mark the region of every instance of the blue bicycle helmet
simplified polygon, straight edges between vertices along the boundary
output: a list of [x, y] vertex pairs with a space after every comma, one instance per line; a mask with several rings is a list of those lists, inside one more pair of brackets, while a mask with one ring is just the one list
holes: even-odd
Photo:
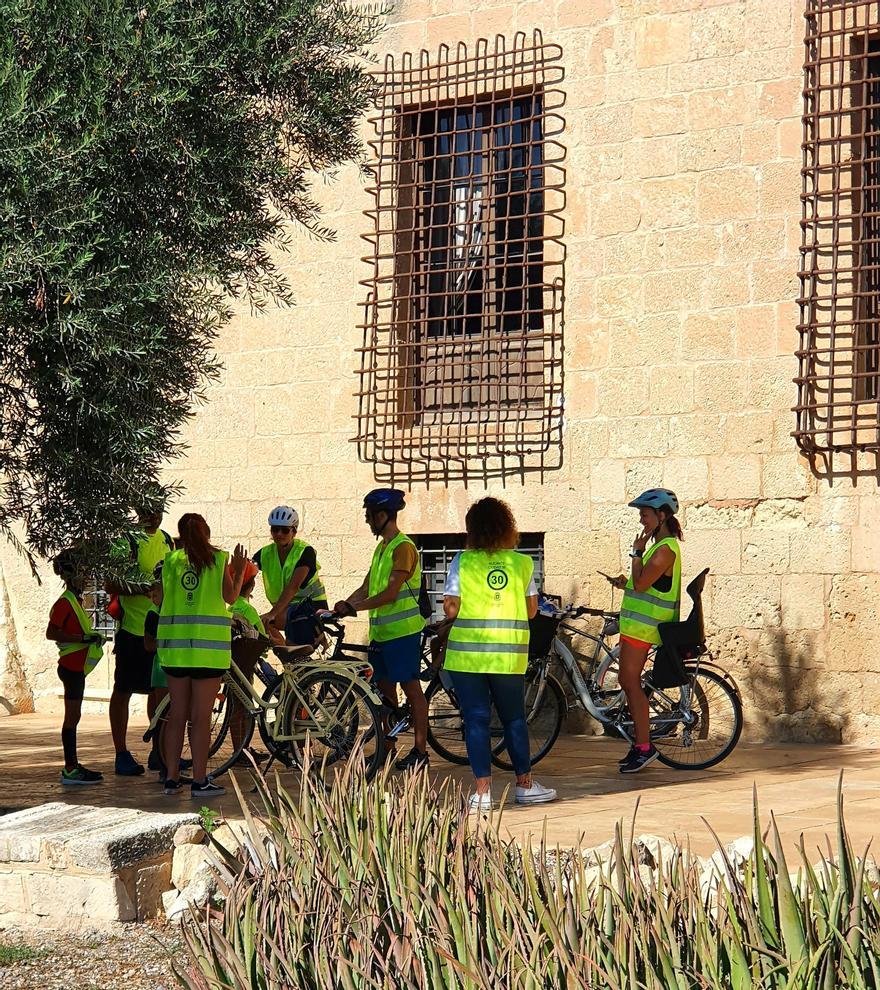
[[668, 489], [656, 488], [645, 491], [627, 505], [634, 508], [648, 507], [657, 511], [664, 510], [674, 515], [679, 511], [679, 502], [674, 492]]
[[374, 510], [386, 512], [390, 514], [396, 513], [404, 509], [406, 504], [403, 491], [391, 488], [385, 488], [372, 490], [364, 497], [363, 504], [364, 508]]

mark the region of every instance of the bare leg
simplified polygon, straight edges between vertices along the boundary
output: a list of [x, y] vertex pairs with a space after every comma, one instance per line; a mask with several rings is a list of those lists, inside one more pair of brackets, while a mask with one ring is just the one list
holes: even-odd
[[415, 748], [419, 753], [425, 753], [427, 745], [427, 732], [428, 710], [427, 702], [419, 680], [416, 679], [402, 683], [401, 687], [410, 706]]
[[[377, 679], [376, 686], [388, 705], [396, 708], [399, 703], [396, 686], [394, 682], [384, 679]], [[390, 712], [383, 713], [383, 731], [387, 734], [390, 728]], [[385, 743], [386, 749], [393, 750], [396, 745], [396, 741], [392, 740]]]
[[190, 717], [191, 696], [193, 681], [190, 677], [168, 677], [171, 700], [169, 716], [165, 731], [164, 756], [168, 780], [178, 781], [179, 777], [179, 767], [187, 721]]
[[125, 752], [127, 748], [126, 740], [129, 715], [130, 694], [123, 694], [114, 689], [109, 702], [109, 715], [113, 744], [117, 753]]
[[646, 663], [649, 646], [639, 647], [628, 641], [622, 641], [621, 646], [619, 666], [619, 682], [626, 695], [628, 707], [634, 723], [636, 745], [648, 745], [650, 741], [650, 710], [648, 700], [641, 685], [641, 675]]
[[219, 676], [214, 678], [191, 680], [191, 722], [190, 739], [193, 761], [193, 781], [201, 783], [207, 778], [207, 765], [210, 743], [211, 718], [214, 704], [222, 678]]

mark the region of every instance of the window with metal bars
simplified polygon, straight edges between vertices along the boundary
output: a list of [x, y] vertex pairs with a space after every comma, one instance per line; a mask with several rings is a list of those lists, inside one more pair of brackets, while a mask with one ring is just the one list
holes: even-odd
[[[451, 562], [456, 553], [464, 549], [466, 544], [466, 534], [428, 534], [411, 536], [420, 552], [422, 571], [430, 598], [434, 607], [433, 621], [437, 621], [445, 617], [442, 608], [446, 576]], [[529, 555], [534, 561], [534, 577], [539, 592], [543, 591], [544, 561], [544, 533], [525, 533], [520, 535], [519, 551]]]
[[109, 603], [109, 596], [103, 589], [103, 579], [95, 578], [87, 581], [83, 595], [83, 608], [90, 619], [93, 629], [108, 639], [113, 637], [115, 630], [115, 622], [107, 613], [107, 607]]
[[362, 458], [375, 464], [382, 480], [418, 481], [555, 466], [552, 451], [561, 439], [562, 198], [564, 150], [555, 138], [562, 131], [559, 47], [545, 45], [537, 32], [529, 42], [519, 34], [511, 47], [497, 37], [494, 49], [481, 40], [471, 54], [462, 44], [454, 53], [444, 47], [433, 62], [426, 52], [386, 63], [372, 147], [374, 163], [372, 254], [361, 362], [357, 439]]
[[880, 3], [874, 0], [808, 0], [805, 67], [801, 306], [796, 441], [809, 454], [880, 450], [880, 124]]

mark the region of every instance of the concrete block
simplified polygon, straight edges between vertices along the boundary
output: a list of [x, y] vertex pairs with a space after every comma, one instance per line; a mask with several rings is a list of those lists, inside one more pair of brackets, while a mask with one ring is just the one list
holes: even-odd
[[24, 874], [17, 872], [0, 873], [0, 916], [9, 913], [25, 914], [29, 912], [30, 906], [24, 881]]
[[208, 860], [208, 847], [204, 845], [181, 845], [174, 848], [171, 873], [171, 882], [176, 889], [181, 890], [200, 874], [210, 872], [210, 866]]
[[166, 861], [137, 869], [135, 880], [135, 897], [138, 922], [159, 916], [162, 912], [162, 900], [163, 892], [167, 891], [171, 882], [171, 863]]
[[44, 873], [31, 873], [26, 880], [30, 898], [30, 909], [33, 914], [47, 918], [80, 916], [100, 922], [115, 921], [134, 921], [137, 916], [136, 907], [121, 878], [107, 875], [77, 876], [67, 875], [55, 871]]

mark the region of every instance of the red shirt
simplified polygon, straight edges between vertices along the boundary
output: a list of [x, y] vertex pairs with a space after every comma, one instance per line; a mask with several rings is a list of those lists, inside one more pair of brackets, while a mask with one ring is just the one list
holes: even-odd
[[[70, 603], [66, 599], [62, 598], [55, 602], [50, 612], [49, 622], [60, 629], [64, 633], [74, 636], [83, 632], [81, 625]], [[84, 672], [89, 647], [85, 645], [82, 649], [59, 658], [59, 665], [76, 672]]]

